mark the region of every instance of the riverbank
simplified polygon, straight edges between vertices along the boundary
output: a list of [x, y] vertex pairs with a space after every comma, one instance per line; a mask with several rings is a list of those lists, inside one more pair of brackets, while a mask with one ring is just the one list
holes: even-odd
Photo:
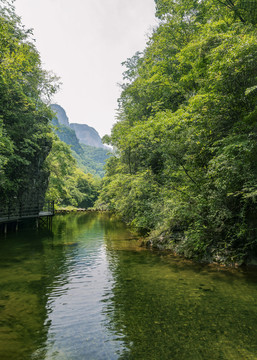
[[173, 255], [183, 257], [186, 259], [199, 263], [206, 264], [213, 264], [231, 267], [253, 266], [257, 267], [257, 257], [253, 255], [251, 256], [245, 256], [245, 254], [238, 253], [235, 249], [220, 247], [214, 245], [204, 248], [197, 248], [195, 244], [181, 231], [170, 232], [168, 230], [160, 232], [156, 231], [149, 235], [146, 239], [142, 241], [142, 246], [143, 246], [149, 249], [155, 249], [161, 251], [170, 251]]
[[[143, 247], [160, 251], [170, 251], [174, 256], [178, 256], [197, 263], [204, 264], [212, 264], [236, 268], [244, 266], [257, 266], [257, 256], [245, 256], [245, 254], [239, 253], [238, 254], [237, 249], [230, 249], [227, 247], [222, 247], [214, 243], [210, 246], [202, 247], [191, 239], [181, 230], [171, 232], [170, 230], [155, 230], [147, 236], [143, 234], [143, 239], [141, 245]], [[84, 213], [111, 212], [105, 209], [95, 208], [84, 208], [66, 207], [64, 208], [57, 208], [54, 213], [59, 214]]]

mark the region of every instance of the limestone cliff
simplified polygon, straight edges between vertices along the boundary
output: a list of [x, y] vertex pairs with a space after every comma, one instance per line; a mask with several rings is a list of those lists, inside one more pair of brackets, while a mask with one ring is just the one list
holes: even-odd
[[70, 126], [75, 132], [78, 139], [79, 139], [80, 143], [91, 146], [103, 148], [104, 146], [98, 133], [94, 128], [89, 126], [85, 124], [71, 123]]
[[[53, 124], [59, 128], [63, 125], [71, 130], [69, 135], [73, 137], [71, 144], [68, 140], [66, 133], [65, 136], [65, 140], [61, 134], [57, 134], [62, 140], [70, 145], [74, 146], [74, 138], [75, 134], [80, 143], [85, 145], [92, 146], [98, 148], [106, 148], [102, 143], [101, 138], [98, 133], [94, 128], [84, 124], [73, 123], [69, 124], [69, 119], [64, 109], [60, 105], [56, 104], [51, 104], [50, 106], [52, 110], [56, 113], [56, 117], [53, 120]], [[65, 133], [69, 132], [67, 128]], [[64, 132], [64, 129], [61, 130]]]
[[60, 140], [71, 146], [72, 154], [76, 158], [78, 165], [85, 173], [89, 173], [103, 177], [104, 175], [104, 165], [109, 156], [110, 149], [104, 146], [98, 133], [94, 128], [84, 124], [69, 124], [69, 120], [64, 109], [60, 105], [52, 104], [51, 109], [56, 113], [56, 117], [52, 121], [55, 128], [55, 132]]
[[68, 127], [69, 127], [69, 120], [65, 111], [60, 105], [56, 104], [51, 104], [50, 106], [52, 110], [56, 113], [56, 117], [53, 122], [55, 122], [56, 118], [58, 120], [59, 124], [64, 125]]

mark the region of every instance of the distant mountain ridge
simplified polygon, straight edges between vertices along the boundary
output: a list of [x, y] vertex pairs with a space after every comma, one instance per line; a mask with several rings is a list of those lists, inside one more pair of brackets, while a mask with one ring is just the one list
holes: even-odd
[[71, 123], [70, 126], [75, 132], [77, 137], [82, 144], [87, 145], [93, 146], [99, 148], [104, 147], [104, 146], [98, 133], [94, 128], [89, 126], [85, 124]]
[[[85, 145], [92, 146], [99, 148], [105, 148], [101, 140], [101, 138], [99, 134], [94, 128], [87, 125], [88, 124], [69, 123], [69, 119], [65, 111], [60, 105], [56, 104], [51, 104], [50, 106], [52, 110], [56, 113], [56, 117], [53, 121], [54, 126], [62, 125], [66, 126], [74, 131], [79, 142]], [[60, 139], [65, 142], [67, 141]], [[73, 144], [68, 144], [71, 145]]]
[[69, 119], [65, 111], [60, 105], [56, 104], [51, 104], [50, 106], [52, 110], [56, 113], [56, 118], [52, 121], [54, 122], [58, 121], [59, 124], [64, 125], [68, 127], [69, 127]]
[[69, 119], [64, 109], [59, 104], [51, 104], [50, 106], [57, 116], [52, 121], [54, 126], [56, 127], [55, 132], [60, 140], [71, 146], [72, 153], [78, 163], [78, 165], [85, 173], [89, 173], [103, 177], [104, 175], [104, 169], [105, 161], [110, 157], [109, 150], [102, 143], [101, 139], [97, 131], [92, 127], [85, 124], [69, 123]]

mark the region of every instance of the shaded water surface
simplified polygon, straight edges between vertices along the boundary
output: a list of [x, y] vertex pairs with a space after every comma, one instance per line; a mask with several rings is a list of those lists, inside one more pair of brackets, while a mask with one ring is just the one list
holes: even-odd
[[257, 275], [255, 271], [229, 270], [215, 267], [197, 265], [173, 257], [169, 254], [151, 252], [140, 247], [140, 240], [113, 216], [106, 214], [85, 214], [58, 216], [54, 218], [53, 233], [36, 232], [36, 230], [24, 231], [0, 239], [0, 360], [61, 360], [150, 359], [154, 360], [187, 359], [257, 359]]

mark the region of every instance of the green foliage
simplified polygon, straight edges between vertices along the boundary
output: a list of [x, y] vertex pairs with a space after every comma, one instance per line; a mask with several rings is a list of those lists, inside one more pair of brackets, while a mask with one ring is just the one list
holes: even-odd
[[126, 221], [149, 231], [159, 230], [170, 234], [171, 243], [174, 231], [180, 230], [183, 238], [179, 245], [174, 243], [175, 250], [189, 256], [217, 260], [226, 258], [232, 261], [242, 261], [257, 254], [257, 223], [255, 218], [257, 189], [256, 143], [257, 97], [256, 87], [257, 81], [257, 31], [249, 3], [245, 2], [245, 10], [241, 10], [243, 1], [228, 2], [234, 5], [229, 9], [226, 1], [166, 0], [156, 0], [157, 16], [162, 20], [153, 33], [143, 54], [139, 54], [124, 63], [128, 69], [124, 74], [123, 90], [119, 102], [119, 120], [113, 127], [111, 136], [104, 139], [115, 148], [114, 155], [107, 163], [103, 188], [98, 202], [120, 213]]
[[0, 199], [1, 203], [20, 201], [37, 201], [40, 197], [44, 198], [44, 192], [47, 186], [48, 173], [42, 170], [43, 163], [50, 150], [52, 141], [51, 136], [50, 122], [52, 115], [46, 103], [51, 96], [57, 89], [56, 78], [42, 69], [39, 55], [30, 37], [32, 30], [25, 30], [15, 13], [11, 2], [5, 1], [0, 1]]
[[55, 137], [53, 143], [52, 149], [46, 161], [45, 165], [50, 172], [49, 184], [46, 196], [47, 199], [54, 200], [57, 205], [62, 206], [68, 206], [70, 205], [83, 208], [92, 207], [97, 198], [101, 182], [90, 174], [85, 174], [82, 170], [77, 167], [77, 162], [73, 156], [69, 146]]
[[[15, 15], [13, 7], [6, 1], [0, 1], [0, 201], [2, 207], [7, 203], [13, 204], [22, 202], [35, 203], [44, 199], [47, 189], [47, 199], [55, 200], [57, 204], [89, 207], [93, 205], [97, 197], [99, 188], [99, 180], [94, 179], [92, 175], [83, 173], [77, 166], [69, 146], [57, 139], [52, 130], [51, 121], [54, 116], [48, 104], [52, 95], [57, 89], [56, 78], [41, 68], [40, 56], [30, 38], [31, 31], [24, 30], [19, 18]], [[63, 126], [58, 131], [58, 135], [71, 145], [75, 151], [83, 155], [84, 151], [80, 145], [73, 130]]]
[[8, 165], [9, 158], [12, 156], [13, 152], [13, 143], [8, 136], [4, 128], [3, 122], [1, 120], [0, 127], [0, 188], [3, 189], [7, 189], [10, 185], [8, 179], [6, 175], [5, 169]]
[[77, 152], [73, 152], [73, 154], [76, 159], [78, 163], [78, 165], [85, 173], [89, 173], [93, 175], [101, 178], [104, 176], [105, 172], [104, 168], [107, 160], [111, 155], [109, 150], [107, 149], [101, 148], [97, 148], [92, 146], [81, 144], [80, 145], [82, 149], [83, 150], [79, 153]]
[[71, 146], [71, 149], [77, 153], [79, 155], [83, 154], [83, 150], [78, 140], [74, 130], [69, 127], [58, 123], [56, 129], [55, 127], [55, 132], [61, 141], [62, 141]]
[[106, 160], [110, 157], [110, 150], [102, 148], [98, 148], [91, 146], [85, 145], [80, 143], [76, 135], [75, 131], [71, 128], [64, 125], [60, 124], [56, 118], [53, 120], [54, 130], [59, 139], [71, 147], [72, 154], [77, 161], [78, 165], [85, 173], [89, 173], [102, 178], [105, 172], [104, 168]]

